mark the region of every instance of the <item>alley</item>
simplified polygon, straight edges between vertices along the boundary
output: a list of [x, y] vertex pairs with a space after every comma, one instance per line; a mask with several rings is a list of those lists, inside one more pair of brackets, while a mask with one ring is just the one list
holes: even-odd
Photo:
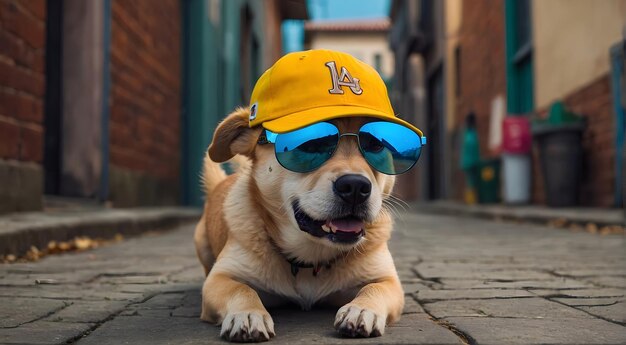
[[[335, 310], [318, 309], [308, 313], [293, 309], [270, 310], [276, 323], [277, 336], [271, 342], [283, 344], [308, 343], [333, 344], [379, 343], [408, 344], [622, 344], [626, 342], [626, 254], [623, 237], [618, 235], [602, 236], [544, 227], [421, 213], [417, 211], [403, 212], [396, 222], [396, 230], [390, 245], [406, 292], [406, 306], [401, 321], [390, 327], [382, 338], [354, 340], [338, 338], [332, 327]], [[188, 225], [164, 234], [150, 234], [118, 244], [80, 253], [47, 257], [39, 262], [0, 265], [0, 344], [50, 344], [76, 341], [80, 344], [194, 344], [219, 343], [218, 327], [199, 321], [202, 272], [196, 259], [191, 238], [194, 226]]]

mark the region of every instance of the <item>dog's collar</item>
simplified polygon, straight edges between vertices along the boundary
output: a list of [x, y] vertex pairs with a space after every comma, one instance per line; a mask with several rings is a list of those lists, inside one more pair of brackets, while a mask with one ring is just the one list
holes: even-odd
[[295, 259], [291, 259], [287, 257], [281, 252], [280, 253], [291, 266], [291, 272], [294, 277], [298, 274], [300, 268], [313, 268], [312, 273], [313, 271], [313, 276], [317, 276], [322, 267], [329, 269], [331, 268], [333, 263], [338, 259], [337, 257], [327, 262], [323, 263], [319, 263], [315, 264], [302, 262]]
[[287, 261], [290, 265], [291, 272], [294, 277], [298, 275], [300, 268], [313, 268], [312, 273], [315, 278], [324, 266], [328, 271], [332, 266], [337, 260], [341, 258], [341, 254], [335, 257], [328, 261], [324, 262], [315, 263], [311, 263], [300, 261], [295, 258], [289, 258], [281, 249], [270, 236], [269, 238], [269, 242], [273, 247], [275, 251]]

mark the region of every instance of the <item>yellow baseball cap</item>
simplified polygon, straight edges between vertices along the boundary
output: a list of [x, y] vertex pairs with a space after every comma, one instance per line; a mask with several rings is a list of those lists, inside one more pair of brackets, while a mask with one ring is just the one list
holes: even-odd
[[376, 70], [370, 66], [346, 53], [328, 50], [311, 50], [287, 54], [280, 59], [259, 78], [253, 90], [251, 98], [249, 127], [261, 126], [275, 133], [283, 133], [298, 129], [319, 122], [344, 117], [361, 116], [372, 117], [403, 125], [424, 136], [419, 129], [394, 115], [385, 84]]

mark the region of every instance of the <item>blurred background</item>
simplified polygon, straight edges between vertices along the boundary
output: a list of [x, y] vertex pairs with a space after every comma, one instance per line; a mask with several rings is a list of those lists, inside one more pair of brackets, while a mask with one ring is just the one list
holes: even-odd
[[198, 183], [202, 157], [217, 123], [237, 105], [246, 105], [256, 79], [282, 55], [296, 50], [324, 48], [346, 51], [376, 68], [386, 81], [395, 111], [424, 130], [429, 142], [417, 168], [400, 178], [396, 192], [406, 201], [456, 200], [468, 203], [496, 203], [559, 206], [623, 207], [623, 187], [625, 82], [624, 63], [626, 0], [444, 0], [53, 0], [0, 0], [0, 213], [54, 209], [87, 205], [121, 207], [165, 205], [202, 205], [203, 199]]

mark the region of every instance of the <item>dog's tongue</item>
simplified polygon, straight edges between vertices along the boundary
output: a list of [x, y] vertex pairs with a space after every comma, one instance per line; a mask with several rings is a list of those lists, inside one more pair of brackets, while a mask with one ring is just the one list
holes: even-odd
[[330, 220], [327, 225], [336, 230], [344, 232], [348, 232], [357, 233], [362, 230], [364, 225], [363, 221], [353, 218], [344, 218], [338, 219]]

